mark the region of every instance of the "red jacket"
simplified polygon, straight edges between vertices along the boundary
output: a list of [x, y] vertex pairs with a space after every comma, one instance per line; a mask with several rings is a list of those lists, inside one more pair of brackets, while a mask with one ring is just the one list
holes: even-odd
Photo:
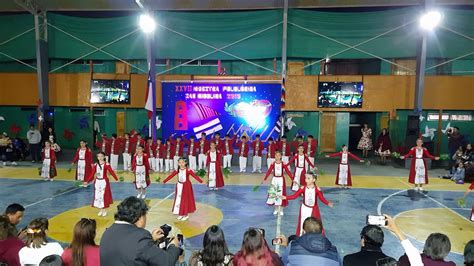
[[[236, 140], [236, 135], [235, 135], [230, 139], [228, 140], [224, 139], [222, 143], [221, 152], [222, 155], [231, 155], [235, 152], [233, 152], [233, 147]], [[227, 142], [227, 147], [226, 145]]]
[[195, 141], [191, 142], [191, 140], [185, 140], [185, 144], [186, 144], [188, 148], [187, 152], [188, 154], [188, 156], [197, 156], [199, 149], [199, 143]]
[[163, 158], [166, 159], [173, 159], [173, 158], [175, 154], [174, 146], [172, 144], [168, 144], [168, 143], [163, 145]]
[[121, 145], [121, 141], [117, 138], [114, 139], [112, 138], [108, 140], [110, 146], [110, 150], [111, 154], [118, 155], [120, 153]]
[[154, 157], [157, 158], [161, 159], [164, 158], [165, 145], [161, 143], [160, 144], [156, 144], [155, 146], [154, 153]]
[[224, 142], [224, 139], [220, 138], [218, 141], [217, 138], [213, 137], [212, 139], [211, 137], [211, 142], [217, 143], [216, 144], [216, 149], [220, 151], [222, 150], [222, 146]]
[[275, 158], [275, 153], [278, 148], [278, 147], [277, 143], [273, 142], [274, 143], [268, 143], [266, 148], [267, 154], [267, 158]]
[[199, 150], [199, 154], [207, 154], [210, 148], [210, 142], [208, 140], [204, 139], [200, 139], [197, 143], [198, 148]]
[[144, 154], [145, 152], [148, 156], [149, 157], [154, 157], [154, 155], [156, 147], [156, 143], [152, 143], [150, 144], [147, 142], [145, 146]]
[[282, 152], [282, 156], [286, 156], [290, 157], [291, 155], [291, 143], [287, 142], [289, 141], [284, 142], [282, 141], [278, 141], [278, 150]]
[[[240, 141], [236, 143], [239, 149], [238, 154], [238, 155], [244, 157], [248, 157], [250, 143], [248, 141], [244, 142]], [[244, 149], [241, 148], [244, 146]]]
[[[134, 152], [133, 148], [134, 148], [132, 144], [132, 139], [129, 138], [128, 140], [126, 139], [121, 137], [120, 139], [119, 137], [120, 149], [120, 153], [126, 153], [133, 154]], [[128, 141], [128, 144], [127, 142]]]
[[143, 139], [137, 139], [139, 138], [135, 136], [131, 138], [132, 140], [132, 149], [131, 151], [133, 155], [136, 151], [136, 149], [138, 146], [142, 146], [145, 147], [146, 143], [147, 142]]
[[104, 137], [103, 136], [101, 141], [97, 140], [96, 142], [96, 146], [99, 151], [104, 152], [106, 156], [110, 155], [111, 150], [110, 141], [106, 138]]
[[316, 153], [318, 141], [314, 139], [311, 142], [307, 141], [303, 143], [304, 147], [305, 153], [308, 157], [314, 157], [315, 153]]
[[173, 146], [173, 148], [175, 152], [175, 156], [183, 157], [184, 155], [184, 146], [186, 145], [185, 141], [182, 140], [181, 139], [179, 143], [177, 140], [170, 138], [171, 142]]
[[256, 156], [262, 156], [262, 152], [264, 148], [264, 144], [261, 140], [259, 141], [257, 142], [259, 142], [258, 149], [257, 148], [257, 143], [256, 139], [254, 142], [253, 140], [251, 146], [252, 144], [253, 155]]
[[[298, 152], [298, 148], [300, 144], [299, 142], [295, 140], [296, 141], [292, 141], [291, 144], [291, 151], [292, 149], [293, 154], [297, 154]], [[303, 144], [303, 147], [305, 143], [304, 142], [300, 143]], [[306, 147], [305, 149], [305, 155], [306, 153]]]

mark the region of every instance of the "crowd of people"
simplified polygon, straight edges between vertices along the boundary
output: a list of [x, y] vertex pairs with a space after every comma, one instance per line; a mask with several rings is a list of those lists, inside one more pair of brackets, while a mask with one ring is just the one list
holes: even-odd
[[[20, 230], [16, 228], [23, 216], [25, 210], [20, 204], [12, 204], [6, 208], [5, 214], [0, 217], [0, 262], [10, 266], [23, 265], [56, 265], [75, 266], [160, 265], [167, 266], [180, 265], [201, 266], [216, 265], [269, 266], [290, 265], [355, 266], [363, 265], [372, 266], [418, 265], [455, 266], [454, 262], [445, 260], [451, 250], [451, 243], [449, 237], [440, 233], [433, 233], [426, 239], [422, 253], [418, 251], [404, 235], [390, 216], [384, 215], [385, 226], [369, 224], [362, 228], [360, 235], [360, 251], [341, 257], [341, 253], [326, 236], [320, 219], [311, 216], [306, 218], [302, 225], [302, 234], [289, 236], [280, 235], [273, 239], [271, 245], [266, 242], [265, 230], [261, 228], [250, 228], [244, 232], [240, 250], [233, 254], [228, 247], [223, 229], [215, 224], [211, 226], [204, 232], [202, 248], [191, 252], [187, 264], [185, 260], [184, 241], [178, 230], [165, 225], [150, 232], [146, 229], [148, 208], [143, 199], [128, 197], [117, 206], [114, 223], [104, 232], [99, 245], [95, 242], [97, 227], [95, 219], [83, 218], [74, 225], [72, 242], [63, 248], [59, 243], [48, 241], [49, 226], [47, 218], [36, 218], [30, 221], [26, 227]], [[391, 232], [398, 238], [405, 253], [397, 259], [386, 255], [383, 251], [384, 228]], [[464, 251], [464, 265], [470, 266], [474, 265], [474, 239], [466, 244]], [[271, 246], [278, 245], [282, 248], [280, 256]]]

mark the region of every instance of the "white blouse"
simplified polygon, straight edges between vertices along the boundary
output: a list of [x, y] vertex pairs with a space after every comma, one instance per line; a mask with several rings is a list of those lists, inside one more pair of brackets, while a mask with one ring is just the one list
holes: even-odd
[[56, 242], [52, 243], [47, 243], [39, 248], [23, 247], [19, 252], [20, 265], [39, 265], [42, 259], [50, 255], [57, 255], [61, 256], [63, 252], [63, 248]]

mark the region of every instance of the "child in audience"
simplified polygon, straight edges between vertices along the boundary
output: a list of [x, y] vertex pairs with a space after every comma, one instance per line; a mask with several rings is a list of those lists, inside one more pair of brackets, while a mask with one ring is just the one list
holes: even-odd
[[105, 160], [105, 153], [99, 152], [97, 155], [97, 162], [93, 165], [91, 173], [86, 178], [83, 184], [85, 187], [90, 182], [94, 181], [94, 199], [92, 205], [94, 207], [100, 209], [98, 216], [107, 216], [107, 209], [113, 202], [109, 179], [107, 173], [110, 173], [114, 179], [118, 181], [118, 179], [115, 173], [109, 164]]
[[224, 187], [223, 173], [222, 170], [221, 155], [218, 149], [217, 148], [216, 142], [211, 142], [210, 145], [210, 150], [208, 151], [207, 158], [207, 162], [206, 162], [208, 169], [207, 173], [208, 179], [208, 186], [210, 190], [217, 190], [222, 187]]
[[239, 165], [240, 173], [244, 173], [246, 172], [248, 156], [249, 148], [250, 145], [249, 144], [246, 136], [241, 136], [240, 140], [237, 144], [237, 145], [239, 149], [238, 153], [239, 155]]
[[288, 164], [292, 164], [295, 160], [295, 172], [293, 176], [292, 189], [294, 191], [298, 191], [300, 188], [300, 186], [305, 186], [305, 175], [307, 170], [306, 167], [306, 162], [309, 166], [314, 168], [314, 165], [310, 162], [308, 157], [304, 152], [304, 147], [301, 143], [298, 147], [298, 153], [291, 158]]
[[253, 156], [253, 160], [252, 164], [253, 168], [252, 173], [259, 172], [257, 173], [261, 173], [261, 162], [262, 152], [264, 148], [264, 144], [263, 143], [260, 139], [260, 135], [258, 134], [257, 134], [254, 141], [252, 143]]
[[454, 171], [451, 180], [457, 183], [458, 184], [464, 184], [465, 172], [464, 163], [460, 162], [461, 163], [458, 163], [457, 167]]
[[428, 184], [428, 173], [426, 163], [424, 158], [429, 158], [433, 160], [439, 160], [439, 157], [435, 157], [430, 154], [427, 149], [423, 147], [423, 139], [417, 139], [416, 143], [416, 147], [411, 148], [409, 152], [405, 155], [399, 158], [403, 160], [407, 157], [413, 156], [411, 164], [409, 178], [409, 182], [415, 185], [415, 190], [423, 191], [423, 184]]
[[53, 181], [55, 176], [57, 175], [56, 166], [56, 155], [54, 150], [51, 146], [51, 145], [50, 141], [46, 140], [44, 144], [44, 148], [42, 152], [42, 160], [43, 162], [41, 170], [41, 177], [42, 177], [44, 181]]
[[[296, 235], [301, 237], [303, 230], [303, 223], [305, 219], [309, 217], [313, 217], [317, 219], [322, 221], [317, 201], [318, 199], [326, 205], [333, 208], [333, 203], [326, 200], [322, 192], [316, 183], [317, 176], [306, 172], [305, 177], [305, 181], [306, 185], [301, 187], [297, 192], [292, 195], [286, 196], [281, 196], [281, 199], [285, 200], [293, 200], [299, 198], [301, 194], [303, 197], [302, 202], [300, 208], [298, 221], [297, 226]], [[323, 232], [324, 235], [324, 229]]]
[[91, 167], [93, 163], [92, 154], [91, 150], [87, 147], [87, 144], [85, 140], [81, 140], [80, 142], [80, 146], [77, 150], [73, 159], [72, 165], [74, 166], [77, 162], [76, 174], [75, 176], [76, 180], [83, 181], [86, 176], [88, 176], [91, 170]]
[[132, 172], [134, 173], [135, 179], [134, 183], [136, 188], [138, 192], [137, 198], [146, 199], [146, 190], [150, 183], [150, 179], [149, 174], [150, 170], [149, 159], [147, 154], [143, 152], [143, 146], [138, 146], [135, 154], [132, 159]]
[[281, 209], [281, 206], [285, 207], [289, 203], [285, 200], [281, 200], [280, 196], [286, 196], [286, 180], [284, 174], [285, 171], [289, 177], [293, 179], [292, 175], [286, 164], [282, 163], [282, 156], [280, 151], [275, 151], [275, 161], [270, 164], [267, 172], [264, 178], [264, 182], [272, 173], [272, 177], [271, 184], [276, 188], [277, 192], [276, 197], [269, 197], [272, 195], [268, 195], [267, 202], [265, 202], [269, 205], [274, 205], [275, 209], [273, 213], [275, 215], [280, 214], [278, 215], [283, 215], [283, 209]]
[[363, 162], [365, 161], [361, 159], [355, 155], [348, 151], [348, 149], [346, 145], [344, 145], [346, 144], [342, 145], [342, 151], [334, 154], [326, 155], [326, 158], [333, 157], [340, 157], [340, 161], [337, 172], [335, 184], [340, 186], [344, 189], [348, 189], [352, 185], [350, 168], [349, 163], [349, 157], [359, 161], [359, 162]]
[[177, 220], [186, 221], [189, 217], [189, 213], [193, 213], [196, 209], [193, 188], [190, 180], [190, 176], [200, 183], [204, 182], [195, 174], [193, 170], [187, 168], [186, 159], [180, 158], [178, 162], [179, 168], [169, 175], [162, 183], [165, 183], [172, 179], [174, 176], [178, 175], [178, 179], [176, 184], [175, 195], [172, 211], [173, 214], [178, 215]]

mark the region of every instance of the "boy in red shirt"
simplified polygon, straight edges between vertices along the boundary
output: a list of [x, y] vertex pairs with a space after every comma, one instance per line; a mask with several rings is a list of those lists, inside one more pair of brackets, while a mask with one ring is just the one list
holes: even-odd
[[262, 152], [264, 148], [264, 144], [263, 143], [260, 139], [260, 135], [258, 134], [257, 134], [254, 141], [252, 142], [253, 156], [253, 169], [252, 173], [259, 172], [257, 173], [261, 173], [261, 160]]

